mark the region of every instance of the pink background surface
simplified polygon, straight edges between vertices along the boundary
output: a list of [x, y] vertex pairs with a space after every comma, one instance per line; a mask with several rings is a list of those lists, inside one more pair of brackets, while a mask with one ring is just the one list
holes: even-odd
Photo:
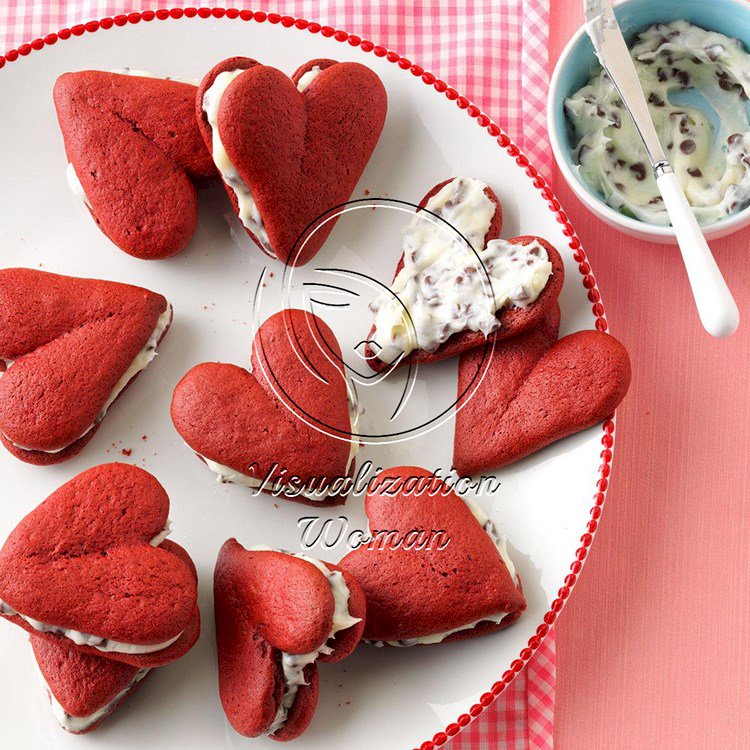
[[[652, 747], [662, 750], [750, 748], [750, 713], [747, 709], [750, 684], [750, 484], [747, 465], [750, 446], [750, 231], [711, 244], [744, 317], [738, 332], [731, 340], [717, 341], [704, 334], [692, 305], [688, 283], [677, 249], [633, 240], [597, 222], [568, 189], [558, 171], [553, 184], [589, 255], [611, 324], [611, 331], [629, 347], [635, 369], [631, 391], [620, 410], [613, 478], [603, 519], [580, 581], [558, 622], [558, 681], [555, 738], [557, 750], [613, 750]], [[582, 19], [582, 0], [551, 0], [551, 66]]]

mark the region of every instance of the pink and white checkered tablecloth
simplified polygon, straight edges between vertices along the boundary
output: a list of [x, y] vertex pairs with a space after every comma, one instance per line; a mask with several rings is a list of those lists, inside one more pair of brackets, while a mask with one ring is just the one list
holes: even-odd
[[[289, 0], [264, 4], [259, 7], [236, 0], [217, 0], [216, 6], [261, 9], [313, 20], [355, 33], [398, 52], [436, 74], [474, 102], [508, 132], [541, 170], [552, 165], [545, 123], [545, 112], [548, 78], [548, 38], [549, 0], [374, 0], [370, 4], [361, 0]], [[549, 634], [527, 666], [491, 706], [445, 746], [453, 750], [552, 750], [555, 685], [555, 635]], [[137, 10], [201, 4], [196, 0], [141, 3], [136, 0], [0, 0], [0, 51], [8, 50], [45, 34], [73, 24]], [[498, 665], [498, 678], [505, 666]]]

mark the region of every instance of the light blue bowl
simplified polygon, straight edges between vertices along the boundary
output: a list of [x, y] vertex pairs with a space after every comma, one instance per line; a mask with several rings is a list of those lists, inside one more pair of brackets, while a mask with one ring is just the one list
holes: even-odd
[[[676, 243], [672, 228], [643, 222], [623, 215], [606, 204], [600, 194], [592, 190], [579, 175], [574, 159], [564, 109], [564, 101], [584, 85], [598, 64], [591, 42], [583, 25], [570, 41], [560, 56], [551, 79], [547, 114], [549, 134], [556, 160], [566, 180], [577, 195], [595, 214], [612, 226], [639, 238], [664, 243]], [[624, 35], [628, 42], [639, 32], [657, 22], [669, 22], [681, 19], [740, 40], [750, 51], [750, 4], [742, 0], [626, 0], [616, 6], [615, 11]], [[737, 214], [702, 228], [709, 240], [726, 235], [750, 223], [750, 207]]]

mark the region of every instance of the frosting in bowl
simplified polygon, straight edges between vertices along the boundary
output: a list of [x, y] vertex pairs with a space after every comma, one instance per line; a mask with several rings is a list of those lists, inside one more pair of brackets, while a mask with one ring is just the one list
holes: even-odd
[[[700, 224], [709, 224], [736, 213], [750, 205], [750, 121], [747, 104], [750, 87], [750, 56], [739, 41], [680, 20], [667, 24], [655, 24], [640, 34], [630, 50], [662, 145]], [[667, 227], [669, 220], [644, 147], [633, 122], [609, 76], [599, 66], [582, 88], [565, 101], [580, 176], [613, 208], [642, 221]]]

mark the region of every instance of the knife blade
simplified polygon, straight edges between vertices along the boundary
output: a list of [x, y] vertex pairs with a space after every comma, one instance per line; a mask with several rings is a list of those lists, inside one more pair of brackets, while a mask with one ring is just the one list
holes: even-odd
[[645, 144], [650, 161], [655, 170], [668, 168], [669, 164], [662, 145], [658, 138], [634, 64], [609, 0], [584, 0], [584, 10], [588, 34], [592, 41], [596, 54], [633, 118], [636, 128]]

